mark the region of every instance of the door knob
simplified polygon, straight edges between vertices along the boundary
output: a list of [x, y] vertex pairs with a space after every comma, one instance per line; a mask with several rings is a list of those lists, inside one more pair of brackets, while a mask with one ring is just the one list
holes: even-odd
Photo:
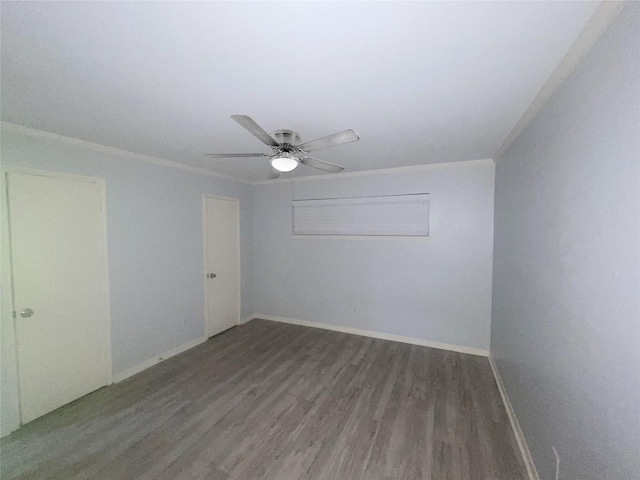
[[21, 317], [26, 318], [31, 317], [34, 313], [34, 311], [30, 308], [26, 308], [20, 312]]
[[209, 276], [207, 277], [212, 278], [216, 278], [217, 275], [215, 273], [211, 273], [207, 275]]

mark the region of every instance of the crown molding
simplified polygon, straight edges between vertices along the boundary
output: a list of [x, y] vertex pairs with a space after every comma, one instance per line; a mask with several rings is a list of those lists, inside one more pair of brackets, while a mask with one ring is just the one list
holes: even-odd
[[39, 130], [3, 121], [1, 124], [2, 130], [25, 135], [36, 138], [40, 138], [58, 141], [97, 152], [136, 160], [151, 164], [174, 168], [192, 173], [204, 175], [235, 182], [243, 184], [251, 184], [252, 182], [244, 179], [181, 163], [147, 155], [132, 152], [113, 147], [86, 141], [53, 133]]
[[306, 181], [310, 181], [333, 180], [341, 178], [345, 178], [391, 174], [396, 173], [404, 173], [419, 172], [480, 165], [492, 166], [496, 163], [491, 159], [478, 159], [474, 160], [426, 164], [370, 170], [366, 170], [343, 173], [319, 175], [306, 176], [257, 181], [251, 183], [254, 185], [265, 185], [279, 183], [286, 183]]
[[509, 134], [493, 157], [497, 161], [503, 156], [506, 151], [516, 139], [525, 129], [558, 89], [575, 69], [584, 56], [589, 52], [608, 27], [628, 2], [628, 0], [617, 1], [603, 0], [591, 16], [553, 72], [538, 92], [529, 106]]
[[484, 159], [416, 165], [381, 169], [356, 171], [343, 173], [305, 176], [267, 180], [252, 181], [160, 158], [132, 152], [125, 150], [44, 131], [3, 121], [0, 123], [3, 131], [11, 132], [33, 137], [58, 141], [101, 153], [108, 154], [186, 171], [192, 173], [204, 175], [248, 185], [259, 185], [308, 181], [334, 180], [339, 178], [343, 178], [417, 172], [481, 165], [494, 165], [494, 161], [490, 159]]

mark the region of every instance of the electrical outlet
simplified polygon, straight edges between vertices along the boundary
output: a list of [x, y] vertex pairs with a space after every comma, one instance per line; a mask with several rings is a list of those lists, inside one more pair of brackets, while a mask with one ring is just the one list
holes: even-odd
[[555, 480], [559, 480], [560, 466], [560, 458], [558, 453], [555, 447], [552, 446], [552, 449], [556, 458], [556, 459]]

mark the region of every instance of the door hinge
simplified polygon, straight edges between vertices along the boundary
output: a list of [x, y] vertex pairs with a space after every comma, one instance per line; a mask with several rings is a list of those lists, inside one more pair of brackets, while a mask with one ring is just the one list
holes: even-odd
[[14, 311], [13, 310], [12, 315], [14, 319], [17, 318], [16, 311]]

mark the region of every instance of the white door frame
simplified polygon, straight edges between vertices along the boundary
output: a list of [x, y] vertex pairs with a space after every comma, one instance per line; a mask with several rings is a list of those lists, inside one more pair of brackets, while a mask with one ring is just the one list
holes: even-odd
[[208, 339], [210, 330], [208, 314], [209, 298], [207, 286], [207, 276], [208, 272], [207, 259], [207, 231], [206, 202], [207, 198], [227, 201], [235, 203], [238, 218], [237, 241], [237, 258], [238, 280], [237, 290], [238, 294], [237, 301], [237, 321], [236, 325], [240, 324], [241, 320], [241, 260], [240, 237], [240, 204], [238, 198], [221, 196], [210, 194], [202, 194], [202, 215], [203, 223], [202, 227], [203, 233], [203, 266], [204, 306], [204, 327], [205, 335]]
[[[106, 353], [104, 366], [105, 384], [109, 385], [113, 383], [112, 358], [111, 329], [110, 301], [111, 297], [110, 291], [107, 231], [106, 183], [104, 178], [84, 176], [23, 167], [3, 166], [0, 170], [3, 179], [2, 191], [3, 201], [8, 203], [9, 197], [7, 174], [18, 173], [79, 181], [97, 184], [101, 192], [101, 204], [104, 258], [104, 275], [102, 280], [106, 298], [103, 307], [105, 313], [104, 320], [104, 345]], [[15, 357], [16, 379], [19, 379], [19, 368], [17, 355], [16, 320], [15, 316], [10, 319], [2, 319], [2, 321], [11, 321], [13, 328], [13, 337], [9, 340], [13, 342]], [[12, 265], [9, 265], [11, 279], [11, 283], [4, 288], [11, 288], [10, 297], [12, 302], [11, 309], [15, 313], [15, 302]], [[22, 425], [22, 415], [20, 383], [18, 380], [16, 386], [20, 418], [18, 422]], [[9, 241], [7, 246], [11, 259], [11, 249], [10, 218], [8, 218], [9, 226]]]

